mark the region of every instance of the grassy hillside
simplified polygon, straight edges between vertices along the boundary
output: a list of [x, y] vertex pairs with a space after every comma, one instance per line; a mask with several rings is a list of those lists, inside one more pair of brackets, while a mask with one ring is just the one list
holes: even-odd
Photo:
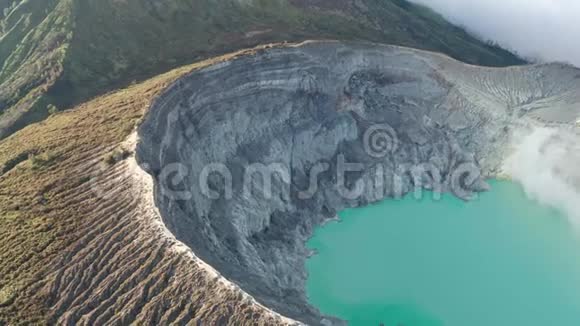
[[[62, 73], [64, 61], [72, 35], [73, 25], [71, 10], [71, 0], [0, 0], [0, 138], [8, 132], [22, 117], [25, 112], [33, 113], [30, 111]], [[34, 117], [29, 114], [24, 119], [31, 120], [38, 120], [46, 116], [45, 112], [40, 112]]]
[[523, 61], [507, 51], [483, 43], [424, 7], [411, 4], [403, 0], [125, 0], [0, 0], [0, 139], [32, 122], [42, 120], [57, 108], [64, 109], [95, 96], [181, 65], [220, 54], [266, 42], [295, 41], [314, 38], [357, 39], [396, 44], [438, 51], [469, 63], [499, 66], [519, 64]]

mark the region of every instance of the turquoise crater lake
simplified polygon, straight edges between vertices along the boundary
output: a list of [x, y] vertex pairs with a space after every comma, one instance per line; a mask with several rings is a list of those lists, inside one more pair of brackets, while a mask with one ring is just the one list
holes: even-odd
[[502, 181], [492, 181], [492, 190], [467, 203], [445, 193], [439, 201], [432, 200], [432, 194], [425, 192], [422, 200], [417, 200], [411, 195], [401, 200], [389, 200], [367, 207], [345, 210], [339, 214], [341, 221], [330, 223], [317, 229], [308, 246], [318, 253], [307, 261], [308, 276], [307, 291], [310, 302], [324, 313], [348, 320], [350, 325], [421, 326], [441, 325], [454, 326], [513, 326], [580, 325], [580, 238], [564, 216], [554, 210], [542, 206], [528, 199], [518, 184]]

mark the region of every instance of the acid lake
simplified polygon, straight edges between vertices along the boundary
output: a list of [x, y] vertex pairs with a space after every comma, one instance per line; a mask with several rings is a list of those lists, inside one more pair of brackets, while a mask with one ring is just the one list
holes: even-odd
[[371, 206], [345, 210], [339, 214], [340, 222], [332, 222], [318, 229], [307, 245], [318, 253], [306, 262], [309, 275], [307, 289], [310, 302], [324, 313], [349, 321], [349, 325], [422, 326], [440, 325], [455, 326], [549, 325], [580, 326], [580, 231], [573, 228], [563, 214], [528, 199], [519, 185], [505, 181], [492, 181], [492, 191], [480, 194], [476, 200], [466, 203], [447, 193], [434, 201], [432, 193], [425, 192], [419, 200], [412, 194], [400, 200], [387, 200]]

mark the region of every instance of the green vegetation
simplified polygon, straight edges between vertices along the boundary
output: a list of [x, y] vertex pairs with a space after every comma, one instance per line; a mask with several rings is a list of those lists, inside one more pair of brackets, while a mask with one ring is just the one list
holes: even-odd
[[95, 96], [153, 76], [177, 66], [262, 43], [311, 39], [355, 39], [396, 44], [442, 52], [469, 63], [497, 66], [521, 64], [522, 60], [509, 52], [476, 39], [460, 28], [452, 25], [427, 8], [409, 3], [405, 0], [320, 0], [315, 2], [300, 0], [174, 0], [161, 1], [135, 0], [0, 0], [0, 139], [32, 122], [43, 120], [52, 113], [48, 105], [65, 109]]
[[23, 127], [31, 121], [39, 121], [48, 115], [46, 111], [35, 107], [46, 92], [62, 74], [64, 61], [72, 36], [73, 25], [72, 16], [72, 0], [0, 0], [0, 111], [2, 115], [0, 119], [0, 138], [19, 128]]
[[55, 106], [51, 104], [47, 105], [47, 111], [49, 115], [52, 115], [57, 113], [58, 112], [58, 108]]

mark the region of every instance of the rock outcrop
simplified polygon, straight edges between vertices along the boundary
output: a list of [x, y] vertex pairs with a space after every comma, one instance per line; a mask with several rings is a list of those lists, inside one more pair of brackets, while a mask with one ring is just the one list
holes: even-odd
[[315, 227], [345, 208], [364, 205], [386, 198], [396, 197], [420, 188], [448, 191], [468, 200], [474, 192], [486, 190], [485, 178], [500, 174], [513, 130], [536, 124], [555, 124], [572, 127], [580, 114], [580, 70], [559, 64], [504, 68], [485, 68], [466, 65], [441, 55], [398, 47], [358, 43], [310, 42], [293, 47], [269, 49], [196, 71], [178, 80], [156, 100], [139, 132], [141, 140], [137, 148], [137, 158], [141, 166], [155, 177], [156, 204], [168, 229], [201, 258], [262, 303], [289, 317], [312, 324], [324, 324], [324, 317], [308, 304], [304, 289], [307, 276], [304, 264], [309, 253], [305, 243]]

